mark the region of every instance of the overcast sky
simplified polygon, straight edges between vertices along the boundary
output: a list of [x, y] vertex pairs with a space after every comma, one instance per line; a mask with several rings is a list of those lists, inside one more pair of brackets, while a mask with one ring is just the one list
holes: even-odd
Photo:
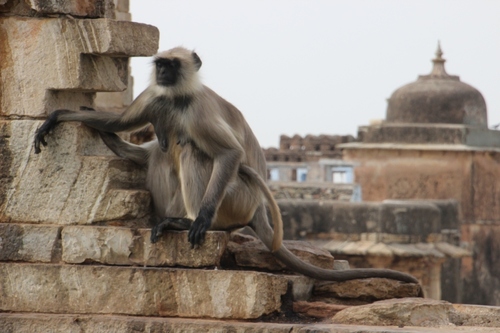
[[[251, 0], [204, 1], [174, 0], [131, 0], [132, 21], [155, 25], [160, 31], [160, 51], [180, 45], [196, 50], [203, 62], [201, 72], [204, 83], [241, 110], [263, 147], [278, 146], [280, 135], [356, 134], [358, 126], [368, 124], [371, 120], [385, 118], [386, 100], [398, 87], [416, 80], [418, 75], [430, 73], [438, 39], [441, 41], [446, 70], [481, 91], [487, 103], [489, 127], [500, 123], [500, 1], [423, 0], [411, 1], [389, 0], [343, 1]], [[148, 84], [151, 65], [151, 58], [133, 58], [132, 73], [135, 79], [134, 94], [140, 93]]]

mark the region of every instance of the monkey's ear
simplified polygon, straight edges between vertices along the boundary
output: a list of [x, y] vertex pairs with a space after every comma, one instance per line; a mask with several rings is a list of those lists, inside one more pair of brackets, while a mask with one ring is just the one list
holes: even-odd
[[201, 68], [202, 64], [202, 62], [199, 56], [194, 52], [192, 52], [192, 55], [194, 62], [195, 67], [197, 71]]

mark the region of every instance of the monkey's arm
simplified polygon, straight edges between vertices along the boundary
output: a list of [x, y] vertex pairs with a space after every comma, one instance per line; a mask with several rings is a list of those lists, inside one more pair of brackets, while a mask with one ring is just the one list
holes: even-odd
[[34, 142], [35, 150], [35, 154], [41, 153], [40, 144], [46, 146], [45, 136], [60, 122], [69, 121], [80, 121], [91, 127], [104, 132], [116, 132], [136, 129], [148, 124], [148, 119], [146, 111], [148, 104], [152, 94], [146, 90], [131, 104], [123, 114], [111, 112], [97, 112], [81, 111], [59, 110], [52, 112], [36, 133]]
[[126, 142], [114, 133], [105, 132], [99, 131], [101, 138], [108, 148], [112, 150], [117, 156], [124, 158], [129, 159], [136, 163], [140, 165], [147, 165], [148, 161], [148, 152], [145, 147]]
[[200, 244], [204, 237], [206, 232], [210, 227], [217, 210], [221, 203], [228, 185], [236, 174], [244, 154], [243, 149], [228, 124], [219, 119], [211, 119], [210, 122], [201, 120], [202, 125], [196, 126], [197, 130], [196, 135], [192, 136], [196, 145], [214, 159], [211, 176], [201, 203], [201, 207], [197, 217], [190, 228], [188, 238], [192, 245]]

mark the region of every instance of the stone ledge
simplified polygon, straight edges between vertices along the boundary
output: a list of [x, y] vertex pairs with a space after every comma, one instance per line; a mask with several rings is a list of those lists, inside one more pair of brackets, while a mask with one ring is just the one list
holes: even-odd
[[281, 296], [287, 292], [287, 278], [264, 273], [232, 271], [112, 267], [107, 266], [0, 263], [0, 303], [0, 311], [11, 312], [28, 312], [70, 314], [119, 314], [149, 316], [243, 319], [257, 318], [281, 310]]
[[60, 261], [61, 251], [59, 242], [60, 238], [61, 227], [51, 226], [45, 226], [21, 224], [0, 223], [0, 261], [14, 261], [37, 262], [43, 262], [47, 263]]
[[67, 263], [97, 262], [112, 265], [174, 266], [193, 267], [211, 267], [220, 265], [220, 259], [226, 248], [228, 240], [228, 233], [208, 231], [205, 240], [201, 246], [193, 250], [187, 239], [187, 232], [169, 232], [164, 234], [156, 244], [150, 243], [150, 229], [135, 229], [116, 227], [101, 227], [70, 226], [62, 228], [62, 260]]
[[458, 258], [471, 256], [470, 252], [464, 249], [451, 244], [442, 242], [432, 243], [418, 243], [412, 244], [392, 243], [385, 243], [378, 241], [358, 241], [354, 242], [348, 241], [339, 241], [334, 240], [330, 241], [311, 241], [312, 244], [328, 251], [334, 255], [367, 255], [378, 256], [397, 257], [432, 258], [436, 260], [441, 260], [447, 257]]
[[355, 333], [363, 332], [368, 333], [471, 333], [497, 333], [499, 328], [471, 327], [444, 327], [436, 328], [406, 327], [402, 328], [353, 325], [345, 325], [322, 323], [311, 324], [255, 322], [245, 322], [178, 318], [167, 318], [107, 315], [47, 314], [19, 313], [0, 313], [0, 332], [40, 332], [63, 333], [71, 332], [90, 333], [106, 333], [113, 332], [128, 333], [147, 332], [196, 333], [201, 332], [276, 333]]
[[225, 250], [228, 242], [228, 233], [219, 231], [208, 231], [202, 245], [193, 250], [187, 239], [187, 232], [166, 232], [155, 245], [150, 243], [150, 229], [140, 229], [110, 226], [61, 226], [7, 223], [0, 223], [0, 261], [22, 261], [32, 263], [40, 262], [49, 263], [57, 263], [61, 262], [75, 264], [90, 262], [100, 263], [108, 265], [175, 266], [190, 267], [194, 268], [219, 266], [221, 257]]

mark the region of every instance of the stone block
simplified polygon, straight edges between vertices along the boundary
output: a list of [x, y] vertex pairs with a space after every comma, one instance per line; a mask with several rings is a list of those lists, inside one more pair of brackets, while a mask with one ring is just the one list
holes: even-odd
[[282, 217], [284, 225], [285, 239], [299, 239], [303, 237], [303, 234], [331, 233], [356, 234], [369, 231], [377, 228], [379, 219], [379, 204], [373, 203], [355, 203], [332, 201], [302, 200], [279, 200], [278, 203], [282, 212]]
[[315, 281], [314, 279], [305, 276], [297, 275], [287, 275], [288, 280], [292, 282], [292, 293], [294, 301], [305, 301], [309, 300], [311, 296]]
[[370, 278], [366, 279], [359, 279], [341, 282], [324, 282], [326, 281], [317, 282], [314, 287], [314, 295], [323, 297], [327, 296], [336, 298], [368, 300], [368, 301], [389, 299], [394, 298], [417, 297], [421, 288], [418, 284], [408, 283], [404, 283], [394, 280], [379, 278]]
[[21, 16], [35, 16], [40, 17], [44, 16], [69, 15], [83, 17], [96, 18], [101, 17], [114, 18], [114, 5], [112, 0], [91, 0], [79, 1], [75, 0], [69, 1], [47, 0], [32, 0], [28, 1], [11, 1], [11, 5], [9, 9], [10, 14], [13, 14]]
[[[150, 237], [150, 229], [140, 229], [139, 233], [143, 241], [136, 243], [137, 248], [143, 251], [143, 258], [144, 265], [153, 266], [172, 266], [195, 267], [200, 267], [219, 266], [223, 254], [226, 249], [229, 237], [226, 232], [218, 231], [208, 231], [202, 244], [194, 249], [192, 249], [187, 236], [188, 232], [167, 232], [161, 237], [157, 243], [153, 244], [149, 241]], [[134, 256], [132, 260], [137, 261]]]
[[451, 303], [427, 299], [415, 298], [408, 298], [406, 299], [395, 299], [379, 301], [372, 304], [353, 307], [348, 308], [337, 313], [332, 319], [334, 323], [352, 325], [400, 326], [440, 327], [450, 325], [458, 317]]
[[0, 287], [0, 311], [89, 314], [120, 314], [150, 316], [244, 319], [256, 318], [280, 310], [281, 296], [286, 293], [287, 285], [286, 278], [263, 273], [213, 270], [199, 270], [117, 267], [82, 265], [24, 264], [0, 263]]
[[[441, 232], [441, 211], [433, 201], [427, 202], [415, 200], [396, 200], [380, 202], [366, 202], [356, 203], [352, 202], [293, 200], [278, 200], [284, 224], [285, 239], [300, 239], [310, 234], [323, 234], [329, 238], [340, 234], [345, 238], [341, 240], [350, 240], [351, 235], [358, 238], [364, 234], [372, 234], [378, 238], [384, 234], [405, 236], [406, 242], [426, 241], [430, 235]], [[458, 206], [447, 205], [447, 216], [452, 216], [451, 211], [458, 212]], [[400, 238], [395, 241], [404, 241]], [[451, 221], [446, 225], [452, 225]]]
[[327, 303], [323, 302], [313, 302], [299, 301], [293, 303], [293, 310], [295, 313], [299, 313], [310, 317], [326, 319], [332, 317], [340, 311], [345, 309], [349, 307], [348, 305], [332, 304]]
[[500, 307], [496, 306], [484, 306], [480, 305], [460, 304], [454, 304], [453, 307], [458, 313], [460, 318], [458, 324], [465, 326], [495, 327], [500, 328]]
[[[49, 314], [16, 313], [0, 313], [0, 332], [11, 333], [117, 333], [134, 333], [145, 332], [158, 333], [162, 332], [175, 333], [198, 333], [202, 332], [213, 333], [226, 332], [249, 333], [302, 333], [341, 332], [326, 330], [317, 330], [315, 325], [305, 325], [298, 323], [283, 323], [236, 321], [181, 318], [144, 317], [132, 316], [105, 315]], [[356, 332], [342, 330], [342, 333]], [[301, 329], [306, 327], [310, 329]]]
[[441, 232], [441, 212], [433, 203], [421, 201], [401, 200], [384, 200], [381, 206], [381, 231], [391, 234], [402, 235], [409, 235], [417, 240], [426, 240], [429, 234]]
[[3, 44], [1, 48], [0, 77], [1, 81], [10, 83], [0, 87], [0, 115], [9, 115], [41, 117], [58, 108], [77, 109], [81, 106], [92, 106], [95, 91], [123, 91], [127, 88], [128, 66], [128, 56], [149, 56], [157, 52], [159, 32], [157, 28], [143, 24], [105, 19], [79, 20], [64, 18], [41, 19], [12, 17], [1, 17], [0, 22], [0, 40]]
[[108, 227], [68, 226], [63, 228], [61, 235], [62, 239], [62, 260], [67, 263], [97, 262], [110, 265], [172, 266], [195, 267], [203, 267], [218, 266], [228, 240], [228, 235], [224, 232], [207, 232], [205, 240], [201, 246], [193, 250], [187, 239], [187, 232], [169, 232], [162, 236], [158, 242], [153, 245], [150, 241], [150, 229], [134, 229], [118, 227]]
[[[0, 220], [6, 220], [63, 224], [90, 223], [103, 220], [140, 218], [149, 213], [149, 193], [144, 190], [145, 171], [129, 161], [116, 157], [105, 147], [97, 133], [78, 123], [63, 123], [57, 126], [52, 135], [47, 136], [48, 146], [43, 149], [41, 154], [34, 156], [32, 147], [35, 131], [42, 122], [29, 120], [0, 121], [0, 150], [3, 160], [1, 165], [0, 190]], [[83, 156], [93, 154], [108, 154], [101, 156]], [[137, 189], [137, 192], [123, 191]]]
[[[243, 267], [249, 267], [273, 271], [286, 270], [286, 266], [277, 260], [259, 239], [251, 242], [246, 242], [239, 244], [232, 242], [228, 244], [228, 251], [230, 256], [234, 258], [236, 266]], [[329, 252], [312, 246], [306, 242], [296, 241], [282, 241], [285, 247], [302, 260], [312, 265], [326, 269], [333, 269], [333, 265], [334, 259]]]
[[59, 241], [60, 227], [48, 226], [40, 226], [28, 224], [20, 224], [0, 223], [0, 261], [14, 261], [37, 262], [58, 262], [60, 259], [60, 252], [61, 250]]

